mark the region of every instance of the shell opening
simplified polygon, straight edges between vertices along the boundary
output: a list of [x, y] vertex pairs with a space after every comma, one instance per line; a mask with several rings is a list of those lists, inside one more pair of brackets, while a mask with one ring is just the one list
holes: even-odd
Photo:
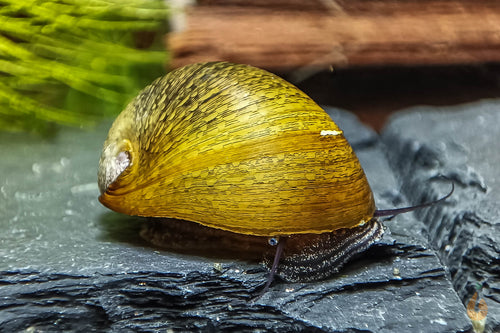
[[131, 163], [129, 153], [126, 151], [121, 151], [115, 156], [107, 159], [101, 164], [100, 169], [99, 182], [99, 188], [102, 195], [114, 181], [115, 182], [120, 175], [128, 168]]
[[129, 152], [121, 151], [116, 157], [115, 159], [116, 163], [116, 170], [118, 173], [118, 175], [117, 176], [123, 172], [130, 164], [130, 157], [128, 153]]

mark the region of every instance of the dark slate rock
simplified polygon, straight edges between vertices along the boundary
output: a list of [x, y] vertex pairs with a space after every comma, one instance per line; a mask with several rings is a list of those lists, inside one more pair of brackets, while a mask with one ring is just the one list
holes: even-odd
[[496, 101], [484, 101], [460, 106], [435, 108], [427, 107], [413, 108], [394, 116], [385, 130], [383, 136], [391, 164], [401, 180], [403, 193], [414, 202], [436, 198], [447, 191], [447, 181], [438, 177], [442, 175], [454, 181], [456, 190], [448, 204], [421, 211], [418, 215], [425, 224], [424, 228], [416, 231], [427, 237], [443, 262], [449, 268], [454, 286], [464, 304], [467, 304], [472, 295], [479, 289], [489, 308], [486, 331], [498, 332], [500, 328], [500, 146], [500, 103]]
[[[386, 223], [388, 229], [382, 241], [345, 266], [340, 273], [325, 281], [310, 283], [276, 283], [258, 300], [251, 301], [266, 281], [267, 273], [260, 264], [251, 261], [208, 257], [204, 253], [182, 254], [157, 249], [142, 241], [138, 234], [145, 221], [108, 211], [97, 202], [96, 168], [101, 147], [110, 124], [105, 124], [95, 132], [64, 131], [52, 143], [24, 136], [0, 134], [3, 158], [0, 168], [0, 210], [1, 214], [0, 245], [0, 331], [104, 331], [117, 332], [140, 331], [242, 331], [381, 332], [464, 332], [472, 330], [464, 307], [451, 285], [447, 271], [428, 244], [424, 226], [412, 215], [403, 215]], [[334, 117], [349, 137], [366, 171], [380, 209], [407, 204], [386, 161], [376, 134], [359, 123], [351, 114], [333, 110]]]

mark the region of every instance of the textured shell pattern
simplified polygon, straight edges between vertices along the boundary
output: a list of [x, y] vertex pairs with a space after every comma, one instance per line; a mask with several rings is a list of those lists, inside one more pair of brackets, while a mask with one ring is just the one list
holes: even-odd
[[271, 73], [250, 66], [219, 62], [190, 65], [173, 71], [149, 85], [125, 108], [112, 125], [101, 156], [99, 170], [100, 201], [112, 210], [131, 215], [179, 218], [234, 232], [262, 236], [274, 236], [303, 233], [321, 233], [363, 224], [372, 218], [375, 207], [372, 192], [357, 157], [340, 129], [316, 103], [296, 87]]

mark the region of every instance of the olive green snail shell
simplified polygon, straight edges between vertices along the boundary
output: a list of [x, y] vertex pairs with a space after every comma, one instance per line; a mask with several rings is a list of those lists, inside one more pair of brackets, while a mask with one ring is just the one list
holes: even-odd
[[339, 128], [317, 104], [293, 85], [270, 73], [250, 66], [225, 63], [207, 63], [187, 66], [169, 73], [144, 89], [115, 120], [104, 146], [99, 168], [100, 202], [116, 211], [131, 215], [178, 218], [233, 232], [262, 236], [275, 236], [306, 233], [322, 233], [364, 224], [372, 218], [375, 208], [372, 192], [359, 161]]
[[319, 106], [295, 86], [268, 72], [251, 66], [219, 62], [189, 65], [173, 71], [150, 84], [125, 108], [112, 125], [99, 162], [98, 182], [101, 193], [100, 202], [112, 210], [131, 215], [173, 218], [196, 222], [204, 226], [239, 234], [263, 237], [289, 236], [288, 242], [278, 272], [291, 280], [312, 280], [325, 277], [335, 271], [353, 255], [365, 249], [382, 235], [383, 229], [373, 216], [375, 211], [373, 195], [361, 165], [341, 130]]

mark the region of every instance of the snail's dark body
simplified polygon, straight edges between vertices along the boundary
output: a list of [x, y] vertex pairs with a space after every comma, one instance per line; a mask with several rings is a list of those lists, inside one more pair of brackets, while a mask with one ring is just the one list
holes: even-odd
[[[324, 279], [336, 273], [354, 256], [362, 252], [382, 237], [383, 227], [378, 221], [374, 220], [367, 225], [350, 229], [345, 228], [334, 232], [319, 234], [300, 234], [287, 236], [284, 253], [280, 260], [277, 272], [281, 279], [290, 282], [304, 282]], [[144, 224], [141, 233], [141, 237], [155, 246], [180, 253], [209, 256], [216, 258], [255, 260], [264, 260], [265, 265], [271, 269], [276, 246], [270, 245], [268, 237], [245, 235], [212, 228], [188, 221], [176, 220], [153, 219]]]

